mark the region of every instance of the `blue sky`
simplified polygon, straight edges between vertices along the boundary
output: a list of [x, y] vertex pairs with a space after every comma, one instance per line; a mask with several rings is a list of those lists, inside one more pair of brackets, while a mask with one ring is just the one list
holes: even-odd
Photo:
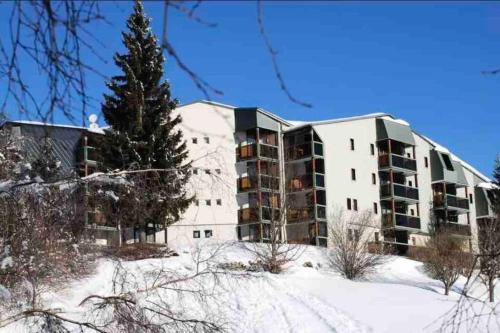
[[[214, 29], [201, 25], [170, 9], [169, 33], [171, 41], [184, 62], [211, 84], [224, 92], [223, 96], [211, 96], [216, 101], [241, 106], [260, 106], [285, 118], [297, 120], [316, 120], [379, 112], [386, 112], [409, 121], [415, 130], [434, 139], [487, 175], [491, 174], [494, 158], [500, 151], [500, 76], [484, 76], [481, 71], [500, 67], [500, 4], [492, 2], [479, 3], [451, 2], [381, 2], [377, 3], [345, 2], [265, 2], [263, 6], [266, 28], [275, 48], [279, 51], [278, 60], [287, 83], [294, 96], [313, 105], [311, 110], [292, 103], [280, 89], [272, 70], [272, 64], [258, 30], [256, 19], [256, 4], [252, 2], [208, 2], [202, 4], [197, 13], [206, 20], [219, 24]], [[102, 2], [101, 7], [113, 25], [93, 25], [90, 30], [105, 44], [98, 53], [110, 63], [105, 64], [90, 56], [88, 60], [108, 76], [119, 73], [111, 59], [116, 50], [123, 51], [120, 34], [133, 3]], [[204, 97], [186, 74], [179, 69], [173, 60], [167, 59], [166, 77], [171, 83], [174, 95], [183, 103]], [[162, 3], [147, 2], [144, 7], [153, 20], [153, 31], [161, 34]], [[103, 79], [89, 76], [90, 93], [99, 100], [106, 91]], [[34, 85], [43, 86], [35, 72], [31, 77]], [[5, 10], [0, 15], [1, 22], [5, 22], [8, 15]], [[2, 35], [7, 31], [5, 24], [0, 24]], [[99, 114], [99, 104], [94, 104], [94, 112]]]

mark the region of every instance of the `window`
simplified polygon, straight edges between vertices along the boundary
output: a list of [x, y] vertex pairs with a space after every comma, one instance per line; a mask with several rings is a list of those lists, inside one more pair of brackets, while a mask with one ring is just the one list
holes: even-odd
[[412, 187], [413, 184], [411, 180], [408, 181], [408, 186], [411, 187]]
[[441, 153], [441, 155], [447, 169], [447, 170], [451, 171], [455, 171], [454, 170], [450, 157], [447, 154]]
[[356, 170], [353, 168], [351, 168], [351, 178], [352, 180], [356, 180]]
[[359, 241], [360, 239], [360, 233], [359, 229], [355, 229], [354, 232], [354, 237], [356, 241]]
[[378, 243], [379, 241], [379, 232], [375, 232], [374, 234], [375, 238], [375, 242]]
[[351, 204], [351, 199], [349, 198], [347, 198], [347, 209], [350, 210], [352, 209]]
[[407, 153], [407, 157], [410, 158], [411, 158], [411, 154], [409, 153]]
[[410, 209], [410, 213], [413, 217], [415, 214], [415, 210], [414, 209]]
[[429, 167], [428, 158], [429, 157], [424, 157], [424, 163], [426, 168], [428, 168]]
[[192, 138], [192, 142], [193, 144], [197, 144], [197, 138]]
[[210, 142], [209, 137], [204, 137], [204, 140], [206, 144], [209, 144]]
[[196, 175], [198, 174], [198, 169], [196, 168], [193, 169], [193, 174]]
[[216, 202], [217, 205], [220, 206], [222, 205], [222, 200], [221, 199], [217, 199]]
[[212, 230], [204, 230], [205, 236], [205, 238], [211, 238], [212, 236]]
[[198, 230], [194, 231], [193, 232], [193, 238], [200, 238], [200, 231]]
[[411, 237], [413, 246], [416, 246], [416, 241], [415, 237]]
[[205, 174], [209, 174], [210, 176], [211, 172], [210, 169], [205, 169]]
[[356, 211], [358, 211], [358, 204], [357, 199], [353, 199], [353, 209]]
[[371, 155], [375, 155], [375, 148], [374, 144], [370, 144], [370, 149]]
[[350, 148], [353, 152], [355, 149], [355, 145], [354, 140], [352, 137], [350, 140]]
[[348, 239], [349, 241], [353, 241], [354, 237], [353, 236], [353, 231], [352, 229], [348, 229]]
[[207, 206], [211, 206], [211, 200], [209, 199], [207, 200], [205, 200]]
[[199, 199], [195, 200], [195, 205], [198, 206], [199, 206], [199, 200], [197, 200]]
[[374, 184], [376, 184], [376, 174], [374, 173], [372, 173], [372, 184], [376, 185]]
[[221, 173], [221, 169], [215, 169], [216, 173], [220, 175]]
[[473, 195], [471, 194], [469, 194], [469, 198], [470, 204], [473, 204]]
[[377, 202], [374, 202], [373, 204], [373, 208], [374, 214], [378, 214], [378, 206]]

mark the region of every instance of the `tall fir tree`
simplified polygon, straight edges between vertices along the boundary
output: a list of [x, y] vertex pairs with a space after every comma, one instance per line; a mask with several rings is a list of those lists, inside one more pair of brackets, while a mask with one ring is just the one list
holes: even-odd
[[499, 220], [498, 222], [500, 223], [500, 155], [498, 155], [495, 161], [495, 164], [493, 172], [493, 184], [495, 185], [492, 190], [493, 197], [492, 200], [492, 207], [495, 213], [496, 213]]
[[147, 220], [139, 223], [149, 223], [162, 224], [166, 221], [173, 222], [177, 221], [180, 215], [189, 205], [192, 199], [187, 193], [186, 186], [189, 179], [191, 163], [187, 160], [188, 154], [181, 130], [177, 127], [181, 122], [181, 116], [172, 114], [178, 103], [177, 99], [172, 99], [169, 83], [163, 80], [165, 58], [150, 27], [150, 19], [146, 16], [141, 2], [136, 0], [133, 12], [127, 20], [128, 31], [122, 33], [123, 42], [127, 50], [125, 54], [115, 54], [114, 61], [124, 74], [112, 77], [107, 86], [113, 93], [104, 95], [105, 100], [102, 106], [102, 111], [107, 122], [111, 127], [106, 133], [100, 146], [100, 152], [104, 170], [137, 170], [160, 169], [164, 171], [153, 171], [141, 174], [156, 184], [161, 185], [161, 189], [142, 193], [140, 199], [146, 201], [155, 214], [149, 214]]

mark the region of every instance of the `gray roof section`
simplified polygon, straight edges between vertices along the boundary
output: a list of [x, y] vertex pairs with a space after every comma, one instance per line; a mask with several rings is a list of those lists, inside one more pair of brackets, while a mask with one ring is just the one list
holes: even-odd
[[377, 119], [377, 139], [380, 140], [391, 139], [409, 145], [415, 145], [415, 141], [410, 127], [401, 123], [393, 121], [386, 119]]

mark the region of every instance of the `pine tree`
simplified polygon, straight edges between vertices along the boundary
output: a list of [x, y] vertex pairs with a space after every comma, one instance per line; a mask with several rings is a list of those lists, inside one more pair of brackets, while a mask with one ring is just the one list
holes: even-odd
[[165, 169], [160, 172], [148, 172], [144, 175], [150, 179], [147, 183], [161, 184], [161, 190], [141, 192], [141, 200], [146, 200], [149, 206], [155, 213], [145, 221], [140, 221], [139, 224], [149, 223], [162, 224], [167, 220], [173, 222], [179, 219], [179, 215], [186, 209], [192, 200], [187, 194], [185, 186], [189, 179], [190, 162], [187, 161], [188, 154], [182, 133], [177, 127], [181, 122], [180, 116], [172, 114], [178, 103], [176, 99], [172, 99], [168, 82], [162, 80], [165, 60], [156, 38], [150, 27], [150, 20], [145, 14], [141, 2], [136, 0], [133, 12], [127, 20], [128, 31], [122, 33], [123, 42], [128, 51], [124, 54], [115, 54], [114, 61], [124, 74], [113, 77], [107, 86], [113, 94], [105, 95], [102, 110], [106, 121], [111, 127], [104, 137], [100, 150], [103, 165], [106, 170], [132, 170]]
[[498, 215], [496, 216], [500, 216], [500, 155], [496, 157], [494, 169], [493, 172], [493, 183], [495, 186], [492, 190], [493, 195], [492, 198], [492, 205], [493, 211]]

